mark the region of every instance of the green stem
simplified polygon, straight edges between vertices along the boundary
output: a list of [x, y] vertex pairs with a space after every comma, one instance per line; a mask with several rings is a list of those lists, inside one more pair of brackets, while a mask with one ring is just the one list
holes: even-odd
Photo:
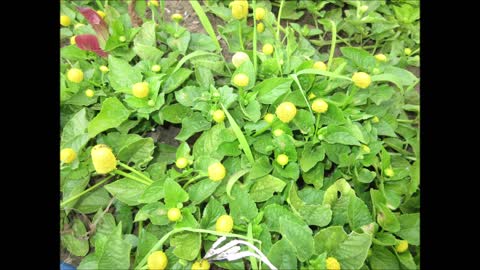
[[238, 20], [238, 30], [239, 42], [242, 50], [244, 50], [243, 40], [242, 39], [242, 35], [241, 24], [242, 20]]
[[[178, 228], [171, 231], [164, 235], [150, 250], [143, 258], [140, 262], [135, 269], [144, 269], [147, 260], [149, 255], [163, 246], [164, 242], [171, 236], [177, 233], [185, 231], [200, 233], [205, 233], [220, 236], [234, 237], [246, 240], [247, 240], [248, 242], [249, 238], [242, 235], [235, 234], [231, 233], [222, 233], [210, 230], [202, 229], [196, 229], [188, 227], [183, 227], [185, 228]], [[261, 241], [254, 239], [252, 240], [261, 243]]]
[[66, 201], [61, 202], [60, 207], [64, 207], [67, 204], [75, 200], [88, 193], [112, 178], [115, 175], [110, 175], [110, 176], [97, 183], [89, 188], [78, 194], [69, 198], [70, 199], [64, 200]]
[[354, 86], [352, 91], [351, 92], [348, 96], [344, 103], [343, 102], [342, 108], [344, 108], [350, 104], [351, 100], [352, 100], [354, 95], [355, 95], [359, 88], [355, 86]]
[[120, 175], [133, 180], [146, 185], [149, 186], [151, 183], [145, 181], [144, 179], [138, 178], [134, 176], [128, 174], [122, 171], [118, 170], [114, 170], [113, 173]]
[[[253, 238], [252, 225], [250, 222], [248, 225], [247, 238], [248, 236], [248, 242], [252, 244], [253, 246]], [[254, 270], [259, 270], [257, 260], [255, 257], [251, 256], [250, 255], [249, 259], [251, 266], [251, 268]], [[255, 253], [249, 246], [248, 250], [254, 253]]]
[[332, 41], [331, 45], [329, 58], [327, 67], [327, 71], [329, 71], [332, 65], [333, 58], [335, 50], [337, 33], [336, 29], [336, 25], [334, 21], [330, 20], [332, 27]]
[[257, 25], [255, 13], [256, 7], [256, 1], [254, 0], [252, 1], [253, 17], [254, 22], [253, 27], [253, 55], [254, 71], [255, 75], [257, 72], [257, 31], [256, 29]]
[[155, 182], [140, 172], [133, 168], [119, 161], [118, 160], [118, 165], [119, 165], [124, 168], [129, 170], [133, 173], [137, 175], [151, 184], [151, 183]]
[[186, 189], [186, 187], [197, 180], [208, 176], [206, 175], [201, 174], [199, 175], [198, 175], [192, 178], [183, 185], [183, 189]]
[[302, 95], [311, 114], [312, 118], [315, 118], [312, 110], [311, 107], [310, 103], [309, 103], [304, 91], [300, 83], [296, 74], [291, 74], [290, 76], [293, 78], [299, 88]]
[[316, 119], [315, 130], [314, 137], [316, 136], [319, 128], [320, 122], [320, 113], [318, 113]]
[[260, 135], [271, 128], [271, 124], [268, 125], [263, 128], [258, 130], [253, 136], [254, 137], [256, 137]]
[[283, 8], [285, 2], [286, 1], [282, 0], [281, 1], [278, 14], [277, 21], [277, 25], [276, 38], [279, 42], [280, 39], [279, 37], [280, 27], [280, 20]]

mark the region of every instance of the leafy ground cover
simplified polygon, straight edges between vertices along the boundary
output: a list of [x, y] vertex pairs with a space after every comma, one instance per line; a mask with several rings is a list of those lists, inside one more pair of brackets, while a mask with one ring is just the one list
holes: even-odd
[[[63, 258], [85, 269], [269, 269], [254, 257], [230, 262], [200, 260], [220, 236], [246, 240], [260, 249], [278, 269], [418, 269], [420, 260], [419, 217], [420, 200], [419, 157], [419, 3], [415, 1], [359, 1], [339, 0], [317, 1], [179, 1], [61, 1], [60, 100], [61, 141], [60, 146], [61, 169], [60, 233]], [[188, 10], [178, 14], [176, 4]]]

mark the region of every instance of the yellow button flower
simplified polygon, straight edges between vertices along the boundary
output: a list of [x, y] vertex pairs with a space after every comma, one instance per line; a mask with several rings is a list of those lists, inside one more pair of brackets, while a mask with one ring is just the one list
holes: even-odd
[[364, 72], [355, 72], [352, 77], [352, 80], [355, 85], [360, 88], [364, 89], [368, 87], [371, 83], [371, 76]]
[[332, 257], [328, 257], [326, 260], [326, 266], [327, 270], [339, 270], [341, 269], [340, 264], [336, 258]]
[[236, 19], [240, 20], [247, 17], [248, 13], [248, 2], [245, 0], [234, 0], [229, 4], [229, 8], [230, 6], [232, 12], [232, 16]]
[[111, 149], [106, 145], [104, 144], [98, 144], [92, 148], [91, 153], [92, 161], [95, 169], [98, 174], [106, 174], [116, 169], [117, 164], [117, 160]]
[[63, 162], [68, 164], [72, 162], [76, 159], [77, 155], [73, 148], [66, 148], [64, 149], [62, 149], [60, 153], [60, 160]]
[[297, 112], [297, 110], [294, 104], [290, 102], [282, 102], [277, 108], [275, 114], [276, 112], [276, 115], [282, 122], [287, 123], [291, 121], [295, 116]]
[[327, 111], [328, 109], [328, 103], [327, 103], [322, 99], [316, 99], [312, 104], [312, 110], [318, 113], [323, 113]]

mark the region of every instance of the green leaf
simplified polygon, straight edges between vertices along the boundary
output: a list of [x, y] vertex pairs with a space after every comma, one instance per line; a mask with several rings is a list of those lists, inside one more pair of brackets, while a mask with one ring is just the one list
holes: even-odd
[[135, 216], [134, 222], [144, 221], [145, 220], [150, 219], [154, 225], [165, 225], [169, 223], [169, 221], [167, 215], [168, 209], [163, 203], [159, 202], [155, 202], [144, 205], [142, 208], [141, 207]]
[[238, 224], [247, 223], [257, 216], [258, 212], [257, 206], [254, 201], [250, 196], [248, 192], [238, 186], [233, 186], [232, 192], [233, 198], [228, 198], [229, 207], [230, 211], [230, 214], [237, 225]]
[[215, 228], [216, 220], [221, 216], [225, 214], [226, 214], [226, 212], [223, 206], [219, 201], [214, 198], [211, 198], [205, 207], [203, 211], [202, 220], [201, 218], [200, 224], [202, 228], [207, 229], [213, 229]]
[[334, 126], [333, 125], [326, 127], [323, 131], [323, 129], [319, 130], [324, 132], [320, 133], [323, 134], [325, 141], [331, 144], [336, 144], [353, 145], [360, 146], [360, 143], [351, 130], [346, 127], [340, 126]]
[[188, 107], [192, 107], [194, 106], [197, 99], [201, 98], [205, 91], [201, 89], [203, 88], [192, 86], [187, 86], [183, 88], [174, 92], [175, 96], [175, 99], [181, 104]]
[[332, 216], [332, 212], [329, 205], [318, 205], [310, 204], [312, 205], [307, 204], [301, 200], [297, 193], [297, 188], [295, 184], [292, 184], [290, 190], [288, 200], [291, 205], [298, 214], [305, 220], [308, 225], [313, 225], [322, 227], [327, 225], [330, 223]]
[[292, 221], [284, 216], [279, 218], [280, 226], [280, 232], [285, 240], [286, 240], [293, 246], [296, 253], [297, 258], [302, 262], [304, 262], [310, 258], [313, 254], [314, 242], [311, 230], [306, 226], [302, 226]]
[[252, 167], [248, 176], [251, 179], [255, 179], [264, 176], [268, 174], [272, 171], [273, 168], [267, 156], [262, 156], [261, 157], [256, 159], [255, 162]]
[[100, 209], [107, 206], [109, 202], [110, 198], [107, 191], [103, 188], [99, 188], [85, 195], [80, 198], [75, 206], [75, 208], [79, 211], [84, 214], [87, 214], [95, 212]]
[[164, 183], [165, 201], [165, 203], [168, 208], [177, 207], [178, 204], [181, 203], [188, 201], [189, 197], [188, 193], [176, 182], [172, 180], [169, 178], [167, 178]]
[[201, 244], [201, 236], [199, 233], [189, 232], [183, 232], [174, 235], [169, 242], [171, 246], [175, 247], [173, 253], [178, 257], [185, 260], [191, 261], [195, 259], [200, 252]]
[[135, 265], [139, 263], [139, 260], [148, 254], [148, 253], [153, 246], [157, 243], [158, 239], [155, 235], [144, 229], [141, 229], [139, 233], [138, 245], [136, 249], [135, 258]]
[[324, 179], [324, 175], [325, 165], [322, 163], [317, 163], [313, 168], [307, 172], [302, 172], [302, 176], [305, 183], [309, 184], [313, 184], [316, 189], [322, 188], [323, 187]]
[[369, 99], [371, 99], [376, 105], [380, 105], [383, 102], [388, 100], [392, 97], [395, 92], [395, 90], [391, 87], [387, 85], [380, 85], [382, 86], [374, 87], [370, 87], [368, 91], [369, 91]]
[[189, 108], [182, 105], [183, 104], [175, 103], [177, 104], [168, 105], [162, 108], [161, 112], [164, 119], [169, 122], [177, 124], [182, 122], [183, 119], [192, 115], [192, 110]]
[[111, 85], [114, 90], [126, 93], [131, 93], [131, 89], [134, 84], [142, 81], [142, 75], [139, 69], [134, 68], [126, 61], [122, 59], [109, 55], [108, 60], [109, 71], [108, 76]]
[[150, 46], [142, 44], [135, 44], [133, 48], [133, 51], [143, 60], [150, 61], [154, 63], [155, 63], [159, 62], [164, 54], [164, 52], [153, 46]]
[[98, 269], [126, 269], [130, 268], [130, 257], [131, 245], [122, 239], [121, 230], [120, 224], [108, 237], [105, 244], [103, 246], [103, 252], [96, 253], [98, 261]]
[[[216, 50], [216, 48], [215, 43], [212, 43], [212, 41], [209, 36], [206, 35], [201, 33], [192, 33], [191, 36], [191, 40], [189, 45], [189, 49], [193, 51], [198, 51], [202, 50], [203, 51], [207, 51], [211, 52]], [[214, 40], [218, 42], [217, 38]]]
[[398, 240], [392, 234], [388, 233], [385, 233], [379, 232], [375, 234], [375, 238], [372, 239], [373, 243], [377, 245], [386, 246], [392, 246], [396, 244]]
[[180, 133], [174, 138], [181, 141], [185, 141], [194, 134], [201, 131], [210, 129], [211, 125], [211, 123], [204, 118], [202, 114], [198, 112], [194, 112], [192, 115], [187, 117], [182, 120], [182, 129]]
[[88, 126], [88, 120], [86, 116], [86, 112], [85, 107], [71, 117], [69, 121], [65, 125], [62, 131], [61, 140], [61, 148], [69, 147], [74, 149], [78, 153], [88, 141], [89, 137], [86, 131]]
[[209, 197], [215, 192], [217, 188], [221, 183], [221, 181], [213, 181], [207, 178], [200, 181], [191, 186], [188, 190], [189, 197], [193, 204], [198, 204], [200, 203]]
[[273, 244], [267, 256], [271, 263], [278, 269], [297, 269], [297, 260], [294, 253], [290, 252], [295, 248], [289, 243], [289, 241], [285, 239], [282, 239]]
[[392, 232], [398, 232], [400, 229], [400, 223], [398, 219], [392, 211], [384, 204], [380, 204], [376, 205], [377, 209], [377, 222], [384, 230]]
[[164, 181], [159, 180], [161, 181], [154, 181], [151, 185], [146, 188], [144, 192], [141, 196], [139, 200], [142, 203], [150, 203], [155, 202], [165, 197], [164, 188]]
[[374, 221], [373, 220], [367, 206], [363, 201], [363, 200], [355, 196], [352, 196], [349, 202], [347, 216], [348, 214], [348, 221], [350, 226], [352, 230], [356, 230], [362, 226], [365, 225], [369, 224]]
[[400, 269], [400, 266], [398, 261], [396, 257], [388, 248], [380, 246], [374, 245], [372, 251], [372, 255], [369, 259], [370, 265], [372, 269]]
[[358, 269], [364, 264], [369, 249], [372, 241], [372, 236], [364, 233], [360, 234], [356, 232], [353, 232], [348, 235], [348, 237], [334, 249], [332, 250], [330, 254], [337, 259], [340, 263], [342, 269]]
[[83, 258], [81, 262], [77, 268], [79, 270], [85, 270], [98, 269], [98, 261], [96, 258], [95, 253], [91, 253], [89, 254]]
[[302, 170], [302, 171], [306, 172], [313, 168], [318, 162], [323, 160], [325, 156], [325, 151], [324, 147], [315, 144], [311, 142], [307, 142], [304, 146], [301, 157], [299, 161], [299, 164]]
[[176, 35], [180, 33], [176, 33], [175, 36], [171, 36], [167, 38], [167, 45], [174, 51], [179, 51], [183, 56], [186, 52], [190, 43], [191, 35], [189, 31], [185, 31], [182, 33], [177, 37]]
[[255, 86], [252, 90], [252, 92], [258, 92], [257, 98], [260, 103], [265, 104], [274, 104], [277, 99], [278, 98], [288, 92], [294, 79], [288, 78], [268, 78]]
[[120, 201], [130, 206], [134, 206], [140, 204], [139, 199], [146, 189], [147, 185], [138, 182], [128, 178], [123, 178], [107, 185], [105, 185], [105, 189], [107, 189], [110, 194]]
[[260, 119], [261, 115], [261, 107], [260, 103], [256, 100], [254, 100], [250, 102], [245, 109], [246, 114], [251, 121], [255, 123], [256, 122]]
[[342, 178], [343, 179], [339, 179], [326, 190], [324, 196], [323, 200], [323, 204], [328, 204], [332, 205], [338, 200], [337, 193], [338, 192], [340, 192], [342, 197], [346, 197], [353, 196], [355, 195], [355, 191], [351, 188], [350, 184], [344, 179]]
[[289, 210], [283, 206], [278, 204], [270, 204], [263, 209], [264, 213], [264, 222], [268, 227], [270, 231], [280, 232], [280, 218], [283, 217], [304, 227], [308, 227], [306, 223], [299, 217]]
[[376, 172], [368, 170], [369, 169], [363, 168], [362, 168], [358, 174], [357, 180], [362, 183], [370, 183], [374, 180], [376, 176]]
[[396, 253], [396, 255], [401, 264], [407, 269], [409, 270], [413, 270], [417, 269], [417, 265], [415, 263], [411, 253], [408, 251], [401, 253]]
[[166, 80], [162, 88], [165, 93], [169, 93], [175, 90], [176, 89], [184, 82], [188, 79], [193, 71], [189, 69], [184, 68], [180, 68], [172, 74], [168, 75]]
[[301, 132], [303, 134], [308, 134], [313, 133], [314, 127], [314, 123], [315, 119], [314, 118], [310, 112], [306, 110], [300, 109], [295, 116], [292, 122]]
[[130, 113], [126, 107], [115, 97], [111, 97], [104, 100], [100, 113], [94, 117], [88, 125], [88, 133], [91, 138], [95, 137], [98, 134], [106, 130], [120, 126], [121, 123], [128, 119]]
[[85, 226], [79, 218], [74, 218], [72, 228], [73, 232], [61, 235], [61, 241], [63, 246], [66, 247], [69, 252], [74, 255], [83, 257], [88, 253], [89, 249], [89, 244], [88, 239], [82, 237], [86, 234], [86, 230]]
[[234, 93], [233, 92], [234, 89], [226, 85], [222, 86], [223, 87], [218, 88], [218, 90], [220, 94], [220, 102], [224, 107], [228, 109], [237, 99], [238, 97], [238, 95]]
[[408, 241], [409, 244], [416, 245], [420, 245], [420, 235], [419, 231], [420, 221], [420, 214], [418, 213], [415, 213], [411, 214], [405, 214], [401, 215], [397, 218], [400, 223], [400, 230], [396, 232], [395, 233], [395, 234], [403, 239]]
[[250, 197], [256, 202], [260, 202], [265, 201], [272, 197], [274, 192], [281, 192], [284, 188], [286, 184], [283, 180], [277, 178], [270, 175], [268, 175], [261, 178], [257, 179], [250, 189]]
[[156, 46], [155, 27], [155, 22], [153, 21], [146, 21], [141, 27], [141, 29], [137, 34], [134, 39], [134, 46], [138, 44], [141, 44], [149, 46]]
[[82, 50], [75, 45], [70, 45], [68, 46], [62, 47], [60, 50], [60, 54], [61, 58], [63, 58], [74, 61], [83, 60], [88, 58], [88, 52], [84, 50]]
[[375, 59], [370, 53], [363, 49], [354, 47], [341, 47], [340, 49], [343, 55], [343, 56], [352, 61], [355, 66], [364, 70], [369, 70], [374, 67], [375, 67], [376, 61]]
[[152, 138], [143, 138], [127, 146], [122, 148], [118, 153], [117, 158], [122, 161], [126, 163], [133, 163], [141, 167], [146, 166], [153, 158], [154, 147], [154, 143]]
[[342, 226], [331, 226], [321, 230], [314, 236], [315, 250], [315, 254], [321, 254], [325, 252], [329, 253], [337, 248], [340, 244], [346, 240], [348, 236], [345, 232]]

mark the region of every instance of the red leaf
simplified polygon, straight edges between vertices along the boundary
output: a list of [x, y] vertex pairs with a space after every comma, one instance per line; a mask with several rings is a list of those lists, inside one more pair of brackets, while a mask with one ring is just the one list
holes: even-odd
[[97, 36], [90, 34], [85, 34], [83, 35], [77, 35], [75, 38], [76, 43], [77, 47], [83, 50], [91, 51], [102, 57], [107, 57], [108, 54], [100, 48]]
[[104, 44], [107, 40], [109, 36], [108, 27], [106, 23], [97, 13], [97, 12], [90, 8], [88, 8], [78, 7], [79, 12], [86, 18], [96, 32], [100, 39], [102, 39], [103, 43]]

